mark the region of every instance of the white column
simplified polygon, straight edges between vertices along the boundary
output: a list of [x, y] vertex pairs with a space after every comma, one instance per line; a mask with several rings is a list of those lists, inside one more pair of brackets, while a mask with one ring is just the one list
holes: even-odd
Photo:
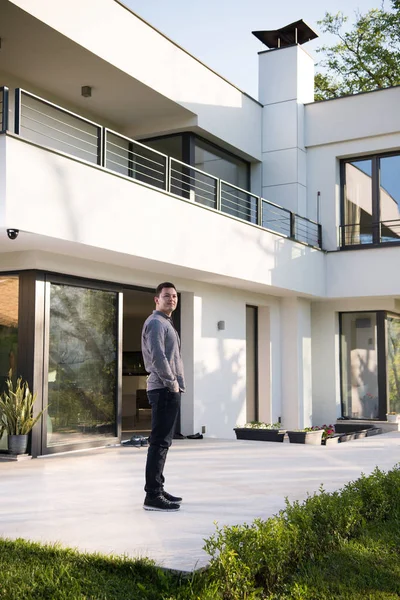
[[189, 292], [181, 292], [181, 348], [185, 374], [186, 392], [182, 394], [181, 415], [181, 432], [185, 435], [189, 435], [194, 433], [194, 325], [195, 321], [194, 316], [194, 294]]
[[262, 183], [262, 197], [301, 215], [307, 216], [306, 187], [306, 150], [304, 146], [304, 104], [314, 100], [314, 61], [301, 46], [297, 45], [261, 52], [259, 56], [259, 99], [263, 106], [262, 157], [263, 164]]
[[309, 301], [301, 298], [283, 298], [281, 305], [282, 341], [281, 363], [282, 379], [282, 423], [285, 428], [302, 428], [313, 424], [312, 405], [311, 341], [311, 310]]
[[338, 314], [330, 304], [318, 302], [312, 304], [312, 353], [313, 417], [315, 424], [333, 423], [341, 414], [340, 397], [339, 336], [339, 323]]

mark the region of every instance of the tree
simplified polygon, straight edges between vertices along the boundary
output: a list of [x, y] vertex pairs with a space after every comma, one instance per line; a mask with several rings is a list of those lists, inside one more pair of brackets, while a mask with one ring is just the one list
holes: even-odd
[[334, 34], [340, 41], [332, 46], [323, 46], [316, 51], [324, 54], [323, 60], [317, 64], [325, 70], [317, 73], [315, 79], [315, 99], [320, 100], [395, 86], [400, 84], [400, 0], [391, 0], [391, 10], [385, 11], [383, 2], [380, 9], [371, 9], [366, 14], [356, 13], [356, 21], [351, 31], [344, 31], [344, 26], [348, 18], [340, 12], [335, 15], [328, 13], [318, 23], [324, 33]]

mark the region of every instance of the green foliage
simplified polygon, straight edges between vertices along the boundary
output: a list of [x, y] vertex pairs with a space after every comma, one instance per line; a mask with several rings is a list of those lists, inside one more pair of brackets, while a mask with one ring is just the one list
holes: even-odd
[[[396, 515], [400, 518], [400, 469], [397, 467], [387, 474], [377, 469], [368, 477], [364, 476], [346, 486], [340, 492], [328, 493], [321, 488], [318, 493], [308, 497], [303, 503], [295, 502], [291, 504], [287, 501], [285, 510], [266, 521], [257, 520], [251, 525], [217, 528], [216, 534], [206, 541], [205, 549], [211, 556], [210, 571], [212, 581], [218, 585], [218, 599], [231, 600], [263, 598], [282, 590], [292, 575], [308, 561], [319, 561], [361, 534], [367, 523], [381, 523]], [[297, 594], [290, 597], [303, 598], [300, 586]]]
[[348, 19], [340, 11], [336, 14], [325, 13], [324, 18], [318, 22], [323, 32], [336, 36], [339, 41], [331, 46], [323, 46], [316, 51], [324, 54], [324, 58], [319, 64], [324, 70], [315, 76], [315, 100], [326, 99], [384, 88], [400, 84], [400, 0], [391, 0], [391, 10], [385, 10], [384, 5], [379, 9], [371, 9], [365, 14], [357, 13], [355, 25], [349, 30], [344, 29]]
[[21, 377], [18, 378], [15, 385], [12, 380], [12, 373], [10, 370], [8, 379], [6, 381], [7, 389], [0, 398], [0, 437], [6, 431], [8, 435], [27, 435], [42, 415], [45, 409], [33, 418], [33, 406], [37, 397], [36, 393], [32, 395], [27, 382], [23, 382]]
[[7, 540], [0, 540], [0, 600], [161, 600], [180, 588], [180, 577], [157, 568], [152, 561], [146, 559], [132, 560], [125, 557], [103, 556], [99, 554], [81, 554], [75, 551], [49, 545], [44, 546], [19, 539], [15, 541]]
[[257, 429], [279, 429], [283, 426], [279, 422], [273, 423], [268, 423], [256, 421], [252, 421], [247, 423], [243, 426], [242, 427], [246, 428]]

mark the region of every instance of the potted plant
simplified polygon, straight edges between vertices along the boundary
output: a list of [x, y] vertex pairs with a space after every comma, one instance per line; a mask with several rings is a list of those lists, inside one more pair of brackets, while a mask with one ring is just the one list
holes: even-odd
[[266, 441], [283, 442], [284, 437], [286, 430], [282, 429], [280, 423], [268, 423], [256, 421], [248, 422], [243, 426], [236, 426], [234, 429], [237, 439], [245, 440]]
[[395, 412], [389, 412], [386, 414], [387, 420], [388, 422], [392, 422], [399, 423], [400, 421], [400, 414], [399, 414]]
[[8, 437], [8, 450], [10, 454], [22, 454], [26, 453], [29, 432], [41, 417], [45, 409], [33, 418], [33, 406], [37, 398], [37, 394], [32, 394], [26, 381], [23, 381], [20, 376], [17, 380], [15, 386], [12, 380], [12, 373], [10, 370], [8, 379], [6, 380], [7, 390], [0, 396], [0, 434], [7, 433]]
[[290, 443], [306, 444], [313, 445], [321, 445], [324, 432], [324, 428], [317, 426], [307, 427], [302, 429], [294, 430], [288, 430], [288, 435]]
[[324, 424], [322, 427], [323, 431], [322, 440], [322, 445], [331, 445], [339, 443], [341, 440], [342, 434], [338, 433], [336, 433], [335, 426], [331, 424], [329, 425]]

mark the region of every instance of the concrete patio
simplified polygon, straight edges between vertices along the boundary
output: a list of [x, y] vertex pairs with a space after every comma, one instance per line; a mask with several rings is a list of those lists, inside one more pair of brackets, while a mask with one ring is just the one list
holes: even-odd
[[151, 557], [161, 566], [183, 570], [192, 570], [207, 564], [209, 558], [202, 549], [204, 542], [215, 530], [214, 520], [220, 525], [250, 522], [256, 517], [267, 518], [283, 508], [286, 495], [290, 500], [303, 499], [322, 485], [328, 491], [332, 491], [359, 477], [362, 472], [368, 474], [377, 466], [386, 471], [400, 461], [400, 432], [392, 432], [329, 447], [322, 447], [283, 443], [204, 439], [175, 441], [168, 458], [166, 471], [167, 491], [185, 496], [180, 512], [166, 514], [143, 511], [143, 477], [147, 448], [117, 447], [47, 457], [28, 461], [0, 463], [0, 536], [11, 538], [19, 537], [44, 542], [59, 542], [65, 546], [88, 551]]

